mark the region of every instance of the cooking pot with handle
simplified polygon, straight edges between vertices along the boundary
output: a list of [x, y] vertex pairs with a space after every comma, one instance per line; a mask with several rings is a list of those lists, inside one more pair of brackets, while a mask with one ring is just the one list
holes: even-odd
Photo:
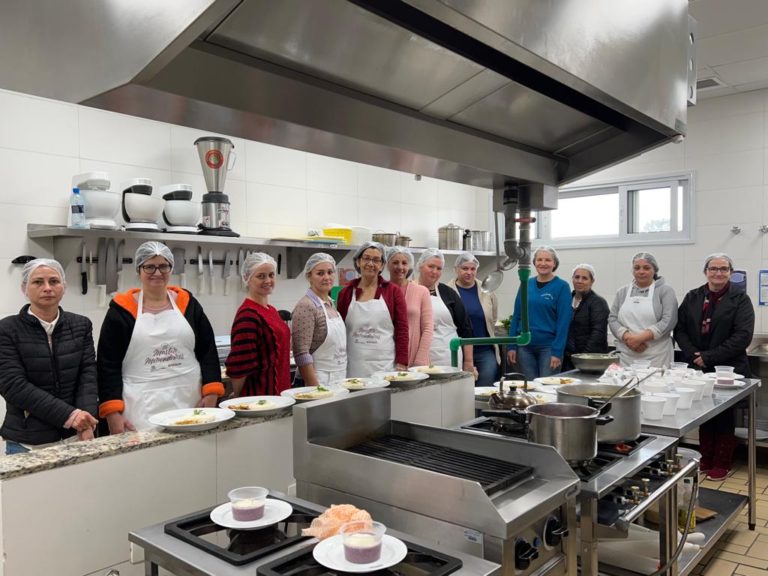
[[612, 416], [601, 415], [598, 409], [579, 404], [557, 403], [530, 405], [526, 410], [528, 425], [528, 441], [553, 446], [562, 457], [571, 464], [580, 464], [590, 460], [597, 455], [597, 442], [598, 426], [602, 428], [614, 421]]
[[[607, 443], [616, 443], [636, 440], [640, 436], [641, 430], [641, 392], [637, 389], [631, 389], [612, 399], [609, 404], [610, 408], [606, 406], [604, 412], [610, 412], [614, 419], [612, 423], [601, 427], [597, 433], [598, 442]], [[557, 402], [577, 404], [602, 409], [606, 400], [622, 386], [610, 384], [569, 384], [557, 388]]]

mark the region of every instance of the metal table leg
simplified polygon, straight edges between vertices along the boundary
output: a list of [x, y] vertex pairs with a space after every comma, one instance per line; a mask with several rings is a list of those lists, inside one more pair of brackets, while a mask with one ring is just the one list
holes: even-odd
[[598, 556], [597, 552], [598, 542], [598, 538], [594, 528], [597, 526], [597, 500], [589, 497], [580, 498], [580, 544], [581, 576], [598, 576]]
[[756, 424], [755, 420], [756, 416], [756, 395], [757, 387], [754, 387], [752, 392], [748, 398], [748, 448], [748, 495], [749, 499], [748, 508], [748, 523], [749, 529], [754, 531], [756, 526]]

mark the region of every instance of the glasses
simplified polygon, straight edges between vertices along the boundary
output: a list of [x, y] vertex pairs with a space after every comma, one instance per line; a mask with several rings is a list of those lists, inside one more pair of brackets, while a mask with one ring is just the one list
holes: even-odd
[[163, 274], [169, 273], [172, 267], [170, 264], [166, 264], [154, 265], [150, 264], [148, 265], [142, 265], [140, 268], [146, 273], [150, 275], [154, 274], [158, 270]]
[[707, 271], [711, 273], [727, 273], [731, 272], [731, 268], [729, 267], [709, 267], [708, 266]]
[[368, 263], [377, 264], [377, 265], [382, 263], [383, 261], [382, 259], [377, 257], [373, 257], [363, 256], [362, 258], [361, 256], [361, 261], [367, 264]]

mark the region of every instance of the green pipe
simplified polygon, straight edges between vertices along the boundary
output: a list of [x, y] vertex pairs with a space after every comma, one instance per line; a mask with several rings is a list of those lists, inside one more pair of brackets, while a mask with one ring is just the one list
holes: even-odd
[[468, 345], [484, 345], [507, 344], [515, 344], [519, 346], [524, 346], [530, 343], [531, 339], [528, 317], [528, 280], [530, 276], [530, 268], [523, 266], [518, 269], [518, 275], [521, 282], [520, 292], [521, 300], [521, 332], [518, 336], [471, 338], [455, 338], [450, 341], [449, 345], [451, 353], [451, 365], [458, 368], [458, 351], [461, 346]]

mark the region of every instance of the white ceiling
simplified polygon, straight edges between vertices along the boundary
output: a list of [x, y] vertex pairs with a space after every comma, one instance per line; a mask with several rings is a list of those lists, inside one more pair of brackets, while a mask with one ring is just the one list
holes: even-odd
[[720, 81], [724, 86], [698, 91], [698, 98], [702, 99], [764, 88], [768, 88], [768, 0], [689, 0], [690, 14], [698, 21], [697, 65], [698, 80], [714, 78]]

